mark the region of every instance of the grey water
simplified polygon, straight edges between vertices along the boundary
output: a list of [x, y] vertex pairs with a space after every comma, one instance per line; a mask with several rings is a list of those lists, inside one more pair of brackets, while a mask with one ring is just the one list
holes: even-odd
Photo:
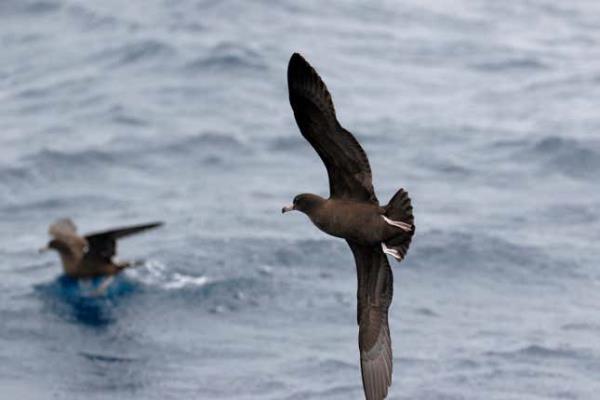
[[[400, 186], [410, 191], [418, 229], [406, 261], [394, 265], [395, 295], [390, 317], [395, 371], [389, 399], [501, 400], [598, 399], [600, 391], [600, 186], [600, 3], [589, 1], [393, 1], [379, 2], [138, 0], [91, 2], [79, 0], [1, 0], [0, 15], [0, 399], [360, 399], [362, 394], [357, 345], [355, 266], [345, 242], [323, 235], [301, 213], [281, 215], [280, 208], [300, 192], [328, 193], [326, 172], [315, 152], [300, 136], [287, 100], [286, 67], [291, 53], [298, 50], [317, 68], [332, 93], [340, 122], [360, 140], [370, 158], [378, 198], [385, 203]], [[104, 296], [91, 296], [94, 282], [75, 282], [63, 277], [56, 254], [38, 255], [51, 220], [71, 216], [83, 232], [157, 219], [167, 222], [163, 228], [120, 242], [120, 258], [144, 260], [143, 265], [118, 277]]]

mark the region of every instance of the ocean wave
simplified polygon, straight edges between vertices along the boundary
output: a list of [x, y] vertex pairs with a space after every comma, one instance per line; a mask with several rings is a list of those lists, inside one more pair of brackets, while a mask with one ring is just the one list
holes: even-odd
[[92, 56], [93, 61], [104, 63], [111, 68], [123, 66], [141, 62], [147, 62], [151, 60], [161, 60], [159, 61], [171, 60], [176, 52], [174, 47], [163, 41], [155, 39], [141, 39], [106, 49], [104, 49]]
[[354, 398], [353, 393], [358, 393], [363, 389], [358, 389], [357, 385], [347, 384], [341, 384], [337, 385], [330, 385], [324, 389], [298, 389], [293, 391], [283, 399], [290, 400], [317, 399], [326, 399], [331, 398], [335, 399], [340, 398]]
[[[310, 145], [300, 134], [295, 128], [292, 133], [268, 139], [265, 146], [270, 150], [286, 152], [296, 150], [300, 148], [310, 149]], [[367, 145], [371, 144], [374, 146], [388, 146], [394, 144], [394, 139], [392, 135], [390, 135], [379, 133], [373, 133], [368, 135], [364, 135], [354, 134], [359, 142]]]
[[499, 60], [493, 60], [471, 64], [471, 67], [481, 71], [497, 73], [512, 73], [516, 71], [531, 72], [534, 70], [542, 70], [550, 68], [547, 64], [534, 57], [509, 57]]
[[239, 43], [227, 42], [222, 42], [211, 48], [206, 55], [203, 55], [190, 62], [186, 66], [186, 70], [191, 71], [218, 70], [263, 70], [267, 69], [267, 64], [260, 53]]
[[26, 184], [34, 179], [32, 172], [29, 168], [24, 167], [10, 166], [2, 166], [0, 169], [0, 185], [7, 187], [13, 187], [22, 184]]
[[322, 360], [317, 363], [318, 367], [317, 368], [321, 371], [327, 371], [334, 372], [338, 371], [342, 369], [351, 370], [356, 370], [356, 364], [345, 361], [334, 359], [325, 359], [327, 360]]
[[413, 309], [413, 312], [418, 315], [429, 317], [439, 317], [439, 314], [437, 313], [433, 310], [429, 308], [424, 307], [421, 307]]
[[33, 43], [44, 39], [43, 35], [32, 33], [6, 33], [0, 37], [0, 44], [7, 46], [14, 45], [22, 46], [25, 45], [29, 45]]
[[93, 148], [88, 148], [70, 152], [56, 150], [45, 148], [36, 153], [28, 156], [24, 159], [27, 163], [34, 164], [39, 168], [45, 170], [49, 168], [71, 167], [75, 166], [99, 164], [109, 164], [115, 161], [115, 154], [105, 150], [101, 150]]
[[195, 164], [200, 164], [206, 166], [224, 166], [227, 162], [230, 167], [238, 160], [254, 153], [250, 147], [233, 135], [217, 132], [205, 132], [200, 134], [183, 138], [165, 145], [153, 147], [149, 152], [159, 154], [164, 157], [167, 153], [177, 157], [185, 157]]
[[232, 276], [226, 277], [217, 275], [210, 277], [205, 274], [192, 274], [172, 269], [158, 262], [146, 262], [143, 266], [126, 270], [126, 274], [129, 278], [144, 285], [147, 293], [153, 293], [160, 297], [166, 296], [171, 301], [188, 303], [193, 302], [206, 311], [212, 313], [220, 313], [237, 310], [258, 304], [260, 298], [265, 295], [268, 291], [265, 285], [268, 280], [263, 277], [255, 276]]
[[70, 151], [61, 151], [47, 148], [43, 148], [37, 152], [26, 156], [17, 162], [15, 166], [5, 171], [10, 179], [7, 183], [11, 189], [17, 189], [40, 182], [51, 182], [67, 178], [92, 177], [97, 171], [101, 171], [118, 164], [119, 154], [105, 150], [101, 150], [94, 148], [88, 148]]
[[[22, 185], [30, 185], [39, 181], [50, 181], [66, 177], [90, 177], [97, 173], [102, 173], [108, 169], [123, 168], [133, 168], [145, 170], [155, 162], [157, 154], [162, 159], [173, 157], [182, 157], [189, 158], [195, 163], [199, 162], [203, 165], [221, 165], [234, 157], [240, 158], [240, 154], [252, 154], [251, 148], [233, 135], [215, 132], [206, 132], [196, 135], [187, 137], [167, 143], [161, 141], [133, 143], [116, 142], [105, 145], [101, 148], [93, 147], [68, 151], [64, 151], [48, 148], [43, 148], [36, 152], [23, 157], [14, 165], [0, 168], [0, 182], [8, 188], [16, 188]], [[140, 123], [135, 119], [127, 123]], [[149, 164], [148, 159], [152, 160]]]
[[430, 157], [421, 159], [420, 162], [426, 168], [436, 174], [443, 174], [451, 178], [461, 178], [463, 179], [474, 175], [471, 168], [467, 167], [464, 163], [460, 164], [459, 162], [445, 158], [445, 156], [439, 157], [433, 157], [429, 156]]
[[[111, 107], [106, 112], [109, 118], [116, 123], [121, 125], [125, 125], [131, 127], [145, 127], [149, 125], [148, 121], [141, 117], [136, 116], [132, 112], [122, 105], [118, 104]], [[98, 100], [100, 98], [95, 98], [94, 100]]]
[[561, 359], [580, 360], [590, 357], [586, 356], [587, 351], [580, 349], [561, 347], [551, 347], [535, 344], [530, 345], [513, 350], [505, 351], [491, 351], [486, 353], [487, 356], [494, 356], [513, 359], [528, 359], [532, 360], [541, 358], [546, 359]]
[[533, 165], [534, 170], [537, 164], [537, 171], [544, 174], [551, 173], [557, 173], [578, 179], [587, 179], [596, 177], [597, 173], [600, 168], [600, 140], [566, 138], [558, 136], [548, 136], [535, 140], [523, 139], [495, 141], [489, 145], [492, 149], [507, 161], [512, 163], [516, 161]]
[[294, 150], [300, 147], [310, 146], [309, 145], [304, 138], [299, 135], [288, 135], [284, 137], [278, 137], [269, 141], [268, 145], [267, 145], [269, 149], [277, 151], [287, 151]]
[[184, 137], [184, 138], [166, 145], [157, 149], [157, 151], [164, 151], [176, 153], [193, 153], [202, 152], [209, 148], [213, 151], [216, 149], [227, 150], [234, 150], [238, 151], [242, 149], [248, 150], [247, 146], [240, 139], [233, 135], [221, 132], [213, 131], [205, 132], [196, 135]]
[[563, 203], [546, 207], [542, 212], [545, 217], [554, 224], [561, 223], [567, 225], [573, 225], [580, 224], [584, 225], [595, 224], [600, 218], [600, 208], [575, 204]]
[[129, 357], [125, 357], [121, 355], [110, 355], [106, 354], [94, 353], [86, 351], [81, 351], [77, 354], [83, 355], [82, 356], [89, 360], [96, 362], [100, 362], [109, 364], [116, 363], [126, 363], [135, 362], [139, 359]]
[[549, 255], [535, 247], [515, 243], [498, 236], [492, 234], [446, 230], [433, 230], [422, 232], [417, 231], [417, 235], [406, 259], [417, 268], [444, 274], [464, 274], [475, 275], [498, 282], [504, 282], [528, 285], [545, 284], [552, 282], [558, 276], [563, 276], [572, 273], [572, 268], [565, 268], [565, 265], [572, 265], [573, 261], [569, 262]]
[[299, 265], [306, 266], [311, 266], [320, 268], [324, 266], [331, 267], [337, 269], [352, 262], [352, 256], [347, 244], [342, 241], [336, 240], [296, 240], [274, 250], [273, 255], [273, 259], [268, 263], [272, 265], [277, 265], [285, 267], [295, 267]]
[[[118, 208], [123, 206], [125, 202], [105, 196], [101, 196], [87, 195], [72, 195], [68, 197], [63, 196], [53, 197], [49, 197], [44, 199], [27, 201], [10, 201], [0, 206], [0, 210], [6, 213], [13, 215], [17, 218], [22, 218], [24, 212], [29, 216], [33, 214], [46, 215], [55, 211], [64, 212], [65, 209], [75, 209], [80, 208], [82, 204], [92, 206]], [[30, 183], [35, 184], [35, 182]]]
[[588, 331], [598, 333], [600, 333], [600, 323], [588, 322], [583, 322], [581, 323], [569, 323], [562, 326], [561, 327], [562, 330], [569, 331]]
[[60, 9], [61, 5], [61, 1], [41, 0], [3, 0], [0, 4], [0, 12], [4, 15], [35, 15], [51, 13]]
[[70, 4], [66, 5], [66, 9], [71, 16], [81, 27], [84, 31], [89, 31], [101, 28], [105, 28], [114, 29], [118, 26], [122, 25], [128, 28], [132, 29], [136, 26], [131, 23], [127, 23], [123, 20], [120, 20], [117, 16], [120, 14], [109, 15], [100, 13], [87, 7], [83, 4]]
[[561, 172], [572, 177], [581, 178], [596, 178], [600, 167], [600, 143], [571, 139], [567, 139], [555, 136], [551, 136], [543, 139], [534, 144], [531, 149], [531, 153], [537, 155], [543, 162], [545, 168]]

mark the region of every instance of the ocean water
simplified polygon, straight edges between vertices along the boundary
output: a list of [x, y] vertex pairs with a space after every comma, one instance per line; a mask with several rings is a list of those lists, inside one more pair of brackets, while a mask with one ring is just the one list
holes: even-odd
[[[280, 208], [300, 192], [328, 193], [327, 176], [319, 159], [297, 130], [287, 98], [286, 67], [291, 53], [298, 50], [316, 67], [331, 90], [341, 123], [356, 135], [370, 157], [378, 197], [384, 204], [400, 186], [409, 190], [415, 209], [417, 232], [405, 263], [394, 263], [395, 295], [390, 314], [395, 370], [389, 399], [494, 400], [598, 399], [600, 391], [600, 173], [600, 4], [592, 1], [429, 1], [344, 2], [109, 0], [1, 0], [0, 9], [0, 399], [361, 399], [362, 393], [357, 346], [355, 266], [345, 242], [323, 235], [301, 213], [280, 214]], [[120, 242], [119, 257], [143, 261], [143, 265], [118, 277], [104, 296], [94, 296], [94, 282], [76, 282], [63, 277], [56, 254], [37, 254], [51, 220], [70, 215], [83, 232], [158, 219], [167, 222], [163, 228]]]

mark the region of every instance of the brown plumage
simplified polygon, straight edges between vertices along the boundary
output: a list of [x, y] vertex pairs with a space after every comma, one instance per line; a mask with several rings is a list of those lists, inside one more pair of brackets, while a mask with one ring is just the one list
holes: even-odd
[[112, 259], [116, 253], [116, 243], [117, 239], [160, 226], [163, 222], [157, 222], [108, 230], [81, 236], [77, 234], [76, 225], [69, 219], [61, 219], [52, 224], [49, 229], [52, 239], [43, 250], [54, 249], [59, 253], [63, 266], [64, 274], [74, 278], [84, 278], [113, 275], [118, 273], [131, 264], [127, 262], [117, 262]]
[[288, 65], [288, 84], [290, 101], [296, 121], [303, 137], [311, 144], [324, 163], [329, 177], [330, 197], [326, 199], [314, 194], [301, 194], [295, 197], [292, 205], [283, 208], [282, 212], [297, 210], [305, 213], [318, 228], [331, 235], [346, 239], [355, 258], [358, 282], [357, 298], [358, 302], [357, 318], [359, 327], [359, 346], [363, 387], [367, 400], [380, 400], [386, 397], [392, 378], [392, 358], [391, 341], [388, 322], [388, 310], [392, 300], [393, 288], [393, 275], [385, 253], [390, 254], [400, 262], [405, 256], [414, 233], [414, 221], [411, 202], [406, 191], [400, 189], [386, 206], [380, 206], [373, 189], [371, 168], [365, 152], [351, 133], [343, 128], [337, 120], [332, 100], [327, 88], [315, 70], [298, 54], [293, 54]]

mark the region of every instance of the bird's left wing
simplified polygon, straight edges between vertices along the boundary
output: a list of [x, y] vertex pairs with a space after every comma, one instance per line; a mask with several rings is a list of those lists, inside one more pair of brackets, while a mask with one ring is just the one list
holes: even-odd
[[388, 311], [393, 297], [393, 275], [386, 256], [378, 245], [374, 246], [361, 245], [348, 241], [356, 262], [358, 283], [357, 296], [358, 303], [357, 312], [359, 331], [359, 342], [361, 369], [364, 392], [367, 400], [381, 400], [386, 398], [392, 379], [392, 354], [391, 341], [388, 322]]
[[110, 260], [116, 253], [116, 240], [120, 238], [138, 233], [161, 226], [163, 222], [155, 222], [151, 223], [118, 228], [86, 235], [85, 238], [88, 243], [88, 247], [86, 257], [97, 257], [106, 260]]
[[325, 84], [309, 63], [300, 55], [296, 53], [291, 56], [288, 67], [288, 85], [290, 102], [297, 123], [301, 133], [316, 151], [324, 163], [328, 173], [331, 197], [371, 202], [378, 204], [373, 188], [371, 170], [366, 153], [352, 134], [341, 126], [337, 120], [331, 96]]

